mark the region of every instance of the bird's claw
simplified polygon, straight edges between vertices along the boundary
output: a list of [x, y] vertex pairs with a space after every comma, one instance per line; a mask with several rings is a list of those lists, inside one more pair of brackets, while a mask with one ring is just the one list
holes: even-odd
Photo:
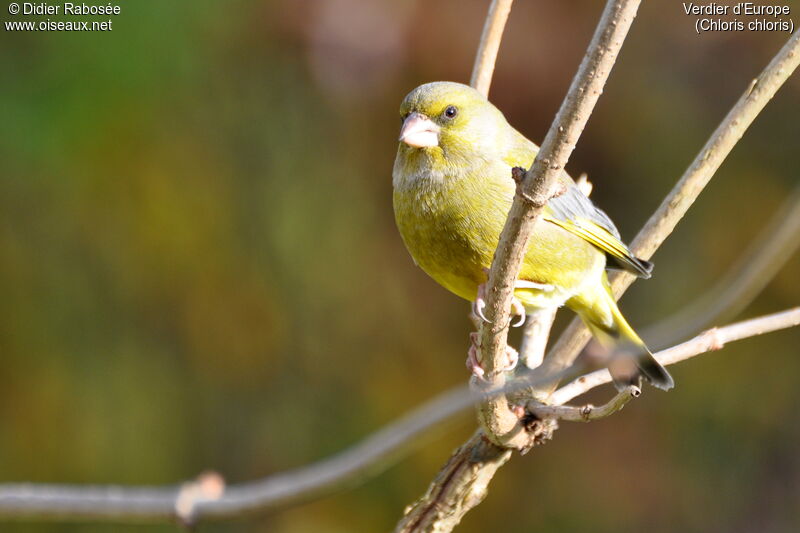
[[[484, 311], [486, 307], [485, 294], [485, 284], [481, 284], [478, 288], [476, 299], [472, 304], [472, 314], [476, 317], [480, 318], [484, 323], [492, 323], [485, 315]], [[526, 311], [524, 306], [518, 298], [513, 296], [511, 306], [512, 318], [511, 327], [518, 327], [525, 323], [526, 316]], [[531, 285], [540, 285], [530, 282], [521, 282], [527, 284], [522, 287], [532, 288]], [[520, 288], [519, 281], [515, 288]], [[553, 286], [548, 286], [551, 291]], [[516, 316], [516, 320], [512, 319]]]
[[485, 294], [485, 284], [479, 284], [477, 291], [477, 295], [475, 300], [472, 304], [472, 319], [476, 326], [479, 327], [479, 319], [483, 322], [490, 323], [484, 312], [486, 307]]
[[506, 346], [506, 355], [507, 361], [505, 366], [500, 370], [503, 372], [507, 372], [513, 370], [517, 365], [519, 361], [519, 352], [511, 346]]
[[480, 318], [484, 323], [491, 323], [485, 315], [484, 311], [486, 304], [485, 300], [481, 297], [479, 297], [472, 303], [472, 308], [473, 314]]

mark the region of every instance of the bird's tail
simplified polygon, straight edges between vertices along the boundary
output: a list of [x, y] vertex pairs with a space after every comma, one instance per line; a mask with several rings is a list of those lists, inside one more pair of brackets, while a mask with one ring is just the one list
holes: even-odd
[[568, 303], [579, 315], [599, 341], [619, 354], [614, 356], [608, 366], [616, 387], [621, 389], [630, 384], [637, 384], [641, 375], [656, 388], [669, 391], [675, 384], [670, 374], [654, 357], [642, 340], [628, 323], [619, 310], [604, 274], [602, 284], [592, 291], [574, 297]]

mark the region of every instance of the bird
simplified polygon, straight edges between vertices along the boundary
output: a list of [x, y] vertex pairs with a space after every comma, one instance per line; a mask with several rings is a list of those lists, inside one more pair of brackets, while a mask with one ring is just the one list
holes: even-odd
[[[517, 187], [511, 170], [531, 164], [539, 148], [509, 124], [501, 111], [473, 87], [455, 82], [440, 81], [423, 84], [409, 92], [400, 105], [401, 129], [392, 173], [394, 214], [399, 233], [414, 262], [443, 288], [473, 303], [473, 308], [482, 316], [484, 283]], [[621, 269], [649, 279], [653, 264], [634, 255], [622, 241], [618, 230], [606, 213], [597, 208], [565, 171], [558, 178], [559, 194], [548, 201], [530, 237], [514, 292], [514, 305], [529, 314], [566, 305], [577, 313], [608, 353], [623, 354], [627, 364], [614, 364], [614, 356], [607, 365], [618, 388], [640, 383], [642, 377], [656, 387], [667, 391], [675, 385], [671, 376], [656, 359], [619, 310], [607, 278], [607, 269]], [[473, 352], [467, 363], [477, 377], [484, 373]], [[508, 370], [517, 363], [511, 359]]]

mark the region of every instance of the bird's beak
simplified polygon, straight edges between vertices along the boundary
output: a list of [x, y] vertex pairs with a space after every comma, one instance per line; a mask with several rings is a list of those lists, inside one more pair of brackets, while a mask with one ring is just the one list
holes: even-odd
[[405, 119], [400, 132], [399, 140], [414, 148], [433, 147], [438, 146], [440, 127], [438, 126], [426, 116], [416, 112], [412, 112]]

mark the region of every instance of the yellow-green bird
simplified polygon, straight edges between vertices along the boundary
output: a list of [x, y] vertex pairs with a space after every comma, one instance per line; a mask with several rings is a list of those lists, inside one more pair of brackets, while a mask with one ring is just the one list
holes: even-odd
[[[472, 302], [479, 298], [479, 287], [483, 284], [516, 190], [511, 168], [530, 166], [539, 148], [508, 124], [503, 114], [474, 88], [453, 82], [433, 82], [418, 87], [406, 96], [400, 107], [402, 126], [393, 173], [393, 200], [396, 222], [403, 240], [415, 263], [446, 289]], [[653, 264], [634, 256], [620, 238], [618, 231], [607, 215], [596, 207], [565, 172], [560, 178], [565, 192], [550, 200], [531, 237], [514, 294], [528, 312], [566, 305], [576, 312], [605, 346], [624, 344], [635, 347], [635, 365], [610, 365], [617, 386], [637, 381], [640, 374], [656, 387], [666, 390], [674, 386], [671, 376], [655, 359], [621, 313], [611, 293], [606, 273], [607, 263], [647, 279]]]

